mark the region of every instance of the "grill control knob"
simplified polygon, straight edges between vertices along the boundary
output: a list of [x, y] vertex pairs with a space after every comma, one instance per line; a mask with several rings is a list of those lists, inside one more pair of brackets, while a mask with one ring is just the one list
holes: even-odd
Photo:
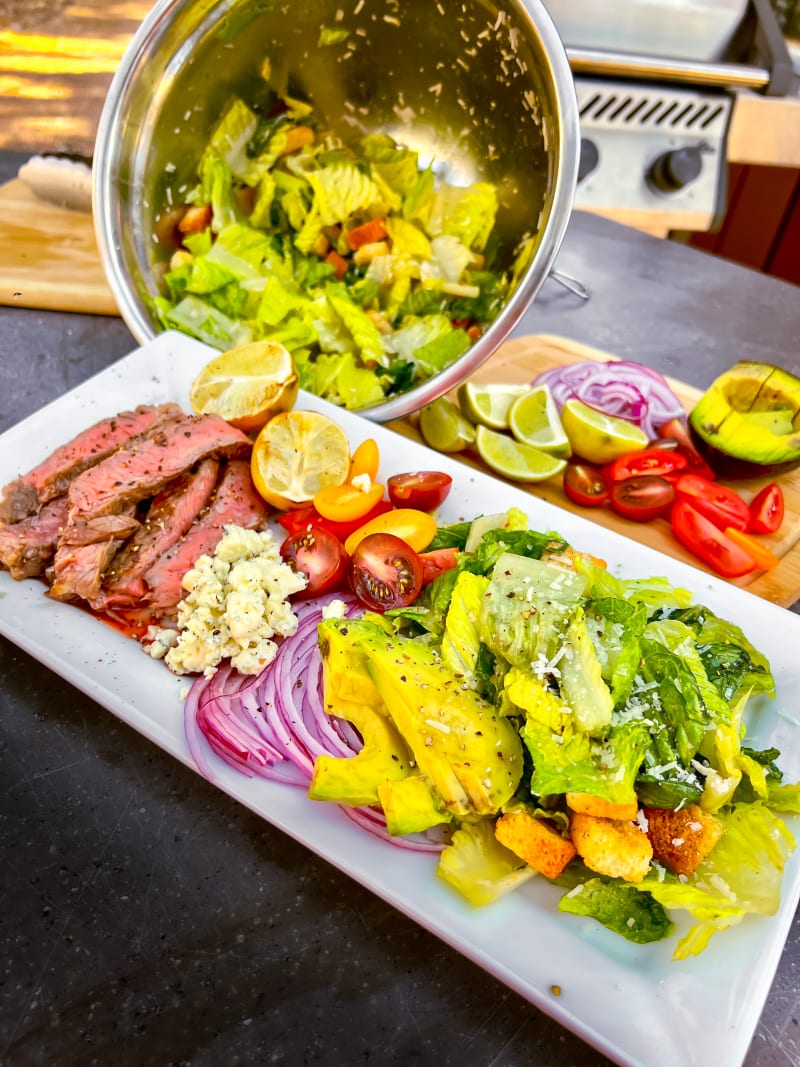
[[648, 179], [653, 187], [662, 192], [675, 192], [684, 188], [699, 177], [702, 169], [702, 159], [700, 147], [685, 147], [667, 152], [657, 158], [652, 165], [648, 174]]
[[597, 147], [594, 142], [586, 138], [581, 138], [577, 180], [579, 182], [585, 179], [597, 166], [599, 162], [599, 152]]

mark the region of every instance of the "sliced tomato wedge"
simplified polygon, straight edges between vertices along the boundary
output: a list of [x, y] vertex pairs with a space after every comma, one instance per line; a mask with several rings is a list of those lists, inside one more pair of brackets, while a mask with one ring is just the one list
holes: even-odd
[[720, 575], [729, 578], [738, 577], [751, 572], [757, 567], [751, 555], [738, 545], [709, 519], [701, 513], [685, 499], [678, 499], [671, 512], [671, 525], [676, 538], [692, 553]]
[[384, 486], [371, 481], [368, 475], [364, 474], [366, 489], [351, 482], [341, 485], [324, 487], [314, 497], [313, 502], [314, 506], [323, 518], [339, 523], [349, 522], [355, 520], [363, 520], [384, 496]]
[[732, 489], [694, 473], [689, 472], [680, 476], [674, 483], [677, 497], [688, 502], [698, 511], [723, 531], [727, 526], [747, 531], [750, 521], [750, 510], [746, 502]]
[[372, 519], [352, 533], [345, 541], [345, 551], [352, 556], [359, 542], [371, 534], [380, 533], [391, 534], [401, 539], [411, 546], [415, 552], [422, 552], [432, 541], [436, 533], [437, 526], [435, 520], [427, 513], [414, 509], [405, 508], [391, 510]]
[[562, 478], [563, 489], [567, 498], [580, 506], [589, 507], [601, 506], [609, 499], [609, 489], [602, 470], [587, 463], [569, 462], [565, 468]]
[[783, 492], [778, 484], [773, 482], [765, 486], [759, 491], [751, 502], [749, 507], [750, 515], [748, 528], [750, 532], [761, 534], [769, 534], [777, 532], [782, 524], [785, 512], [785, 504]]
[[693, 443], [685, 421], [681, 419], [673, 418], [659, 427], [659, 438], [675, 440], [681, 453], [687, 459], [687, 471], [699, 474], [711, 480], [715, 479], [715, 473], [696, 449]]
[[422, 577], [423, 585], [429, 584], [442, 574], [456, 566], [458, 561], [459, 552], [457, 548], [448, 547], [426, 552], [420, 553], [419, 558], [422, 565]]
[[607, 479], [612, 483], [644, 475], [664, 477], [683, 471], [687, 466], [687, 460], [680, 451], [653, 447], [623, 455], [610, 463], [605, 469]]
[[373, 533], [359, 542], [350, 560], [349, 569], [349, 579], [351, 588], [357, 597], [370, 609], [380, 611], [407, 606], [415, 601], [423, 587], [423, 571], [419, 556], [409, 544], [395, 535], [387, 533]]
[[440, 471], [416, 471], [393, 475], [387, 481], [387, 489], [390, 500], [398, 508], [406, 507], [427, 512], [433, 511], [443, 503], [450, 491], [452, 484], [452, 476]]
[[347, 522], [335, 522], [324, 518], [313, 505], [306, 505], [280, 514], [277, 521], [289, 533], [293, 533], [311, 528], [324, 529], [331, 533], [344, 543], [352, 533], [366, 523], [391, 510], [392, 506], [390, 500], [380, 500], [367, 515], [359, 519], [355, 519]]
[[295, 595], [300, 598], [322, 595], [345, 587], [347, 574], [347, 558], [341, 542], [331, 533], [321, 528], [312, 528], [290, 534], [281, 545], [280, 553], [282, 557], [296, 572], [305, 574], [308, 579], [308, 583], [304, 591]]
[[750, 555], [759, 569], [768, 570], [778, 565], [780, 561], [779, 557], [755, 537], [729, 526], [725, 531], [726, 536]]
[[672, 484], [662, 476], [645, 474], [612, 483], [610, 490], [610, 504], [617, 513], [633, 521], [648, 522], [662, 515], [666, 515], [675, 501], [675, 491]]

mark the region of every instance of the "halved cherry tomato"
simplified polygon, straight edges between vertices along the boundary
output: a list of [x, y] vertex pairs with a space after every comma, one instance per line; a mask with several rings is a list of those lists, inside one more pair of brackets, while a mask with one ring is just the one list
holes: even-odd
[[687, 500], [693, 507], [722, 530], [729, 526], [743, 530], [747, 530], [750, 520], [750, 511], [748, 505], [734, 490], [694, 473], [687, 473], [680, 476], [674, 483], [678, 498]]
[[368, 522], [393, 509], [389, 500], [380, 500], [367, 515], [362, 518], [344, 522], [336, 522], [323, 518], [313, 505], [307, 505], [279, 514], [277, 521], [289, 533], [293, 533], [311, 528], [325, 529], [343, 542], [356, 530]]
[[437, 527], [435, 520], [427, 513], [418, 510], [405, 508], [391, 510], [371, 520], [360, 527], [345, 540], [345, 551], [352, 556], [361, 540], [375, 533], [391, 534], [403, 540], [416, 552], [422, 552], [430, 543], [435, 535]]
[[729, 526], [724, 532], [729, 539], [742, 548], [750, 555], [759, 569], [768, 570], [778, 565], [780, 561], [779, 557], [757, 539], [746, 533]]
[[406, 507], [428, 512], [432, 511], [441, 505], [448, 495], [452, 485], [452, 477], [444, 472], [436, 471], [416, 471], [390, 476], [387, 482], [388, 495], [393, 504], [399, 508]]
[[[701, 475], [712, 481], [716, 475], [694, 446], [684, 419], [674, 418], [663, 424], [659, 428], [659, 437], [676, 441], [680, 451], [687, 461], [687, 470]], [[657, 448], [661, 446], [654, 442]]]
[[407, 606], [418, 597], [423, 585], [422, 565], [416, 552], [403, 539], [388, 533], [374, 533], [361, 540], [353, 553], [349, 566], [350, 586], [357, 597], [369, 608], [380, 611]]
[[573, 502], [581, 506], [591, 507], [603, 505], [609, 498], [608, 486], [603, 473], [601, 469], [586, 463], [571, 462], [564, 468], [563, 479], [563, 486], [566, 496]]
[[347, 574], [347, 558], [342, 544], [334, 535], [323, 529], [313, 528], [291, 534], [285, 540], [281, 546], [280, 552], [282, 557], [295, 571], [304, 573], [308, 579], [307, 587], [300, 593], [296, 594], [298, 598], [321, 595], [344, 587]]
[[366, 480], [367, 489], [350, 482], [341, 485], [324, 487], [313, 498], [314, 506], [323, 518], [339, 523], [354, 520], [362, 520], [384, 496], [384, 486], [371, 482], [367, 475], [362, 475]]
[[647, 522], [661, 515], [665, 515], [673, 505], [675, 498], [675, 491], [671, 483], [662, 476], [644, 474], [612, 483], [610, 490], [610, 502], [613, 510], [632, 521]]
[[423, 585], [430, 583], [444, 573], [457, 565], [459, 552], [458, 548], [448, 547], [426, 552], [420, 553], [419, 558], [422, 565], [422, 577]]
[[762, 488], [756, 495], [749, 505], [750, 516], [748, 529], [753, 533], [764, 534], [769, 534], [777, 532], [783, 522], [785, 511], [785, 505], [783, 493], [779, 485], [773, 482]]
[[685, 499], [679, 499], [672, 509], [671, 518], [672, 529], [676, 537], [686, 548], [719, 574], [729, 578], [741, 576], [755, 570], [756, 564], [751, 555], [743, 549]]
[[376, 480], [378, 473], [380, 460], [379, 447], [374, 439], [368, 438], [361, 442], [352, 454], [348, 481], [352, 481], [356, 477], [367, 474], [372, 482]]
[[605, 469], [606, 478], [612, 483], [643, 475], [665, 477], [679, 472], [687, 468], [687, 461], [680, 451], [653, 447], [625, 454], [612, 461]]

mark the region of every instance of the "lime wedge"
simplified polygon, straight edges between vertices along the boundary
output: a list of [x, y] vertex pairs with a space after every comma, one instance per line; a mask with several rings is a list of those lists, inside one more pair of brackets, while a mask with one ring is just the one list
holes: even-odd
[[494, 471], [511, 480], [522, 482], [540, 482], [561, 473], [566, 466], [566, 460], [549, 454], [527, 444], [518, 441], [506, 434], [494, 431], [480, 424], [476, 430], [476, 445], [478, 453], [486, 464]]
[[508, 413], [509, 428], [517, 440], [562, 458], [569, 458], [572, 451], [569, 440], [565, 432], [554, 400], [547, 384], [532, 388], [513, 402]]
[[585, 460], [598, 464], [605, 464], [628, 452], [641, 450], [648, 445], [648, 437], [640, 428], [623, 419], [607, 415], [575, 399], [568, 399], [564, 404], [561, 415], [562, 425], [574, 452]]
[[508, 419], [510, 407], [516, 399], [528, 392], [530, 387], [525, 385], [497, 384], [479, 384], [472, 382], [466, 382], [459, 386], [457, 395], [461, 410], [471, 422], [497, 430], [507, 429], [509, 425]]
[[450, 453], [462, 451], [475, 441], [475, 431], [473, 426], [464, 416], [456, 405], [446, 397], [440, 397], [421, 409], [419, 420], [419, 428], [423, 438], [429, 446], [441, 452]]

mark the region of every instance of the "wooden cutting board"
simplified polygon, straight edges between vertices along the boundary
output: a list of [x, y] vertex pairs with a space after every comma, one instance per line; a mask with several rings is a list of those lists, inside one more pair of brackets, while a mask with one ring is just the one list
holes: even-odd
[[[477, 382], [527, 383], [544, 370], [586, 359], [603, 361], [616, 359], [612, 354], [561, 337], [537, 335], [514, 339], [504, 344], [471, 378]], [[778, 534], [760, 539], [781, 559], [779, 565], [767, 572], [756, 571], [733, 582], [766, 599], [787, 608], [800, 599], [800, 469], [777, 479], [785, 495], [786, 517]], [[572, 503], [564, 494], [559, 476], [544, 482], [520, 487], [534, 495], [699, 568], [709, 570], [677, 542], [666, 519], [660, 519], [647, 523], [636, 523], [619, 516], [608, 507], [583, 508]], [[675, 379], [667, 378], [673, 390], [688, 412], [701, 395], [699, 390]], [[418, 441], [422, 440], [417, 427], [417, 417], [413, 416], [387, 424], [393, 429]], [[771, 478], [732, 483], [735, 489], [748, 499]], [[488, 471], [474, 452], [464, 452], [455, 457], [471, 466]]]
[[15, 179], [0, 186], [0, 305], [102, 314], [118, 314], [116, 303], [107, 282], [95, 236], [91, 214], [69, 210], [52, 204], [35, 196], [21, 180]]

